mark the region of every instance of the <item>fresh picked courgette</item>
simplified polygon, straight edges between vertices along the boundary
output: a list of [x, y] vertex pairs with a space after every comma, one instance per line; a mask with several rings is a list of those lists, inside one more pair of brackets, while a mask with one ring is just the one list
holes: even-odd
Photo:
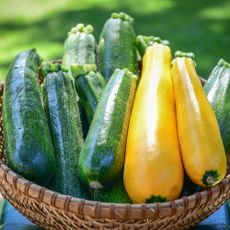
[[136, 45], [136, 36], [132, 25], [134, 20], [128, 15], [124, 13], [113, 13], [110, 18], [106, 22], [102, 30], [99, 41], [98, 50], [98, 60], [99, 70], [107, 81], [108, 81], [116, 68], [122, 69], [123, 68], [127, 68], [136, 75], [138, 72], [138, 65]]
[[227, 168], [225, 152], [218, 124], [213, 110], [206, 96], [196, 71], [194, 61], [193, 62], [194, 55], [191, 53], [176, 52], [176, 56], [172, 63], [172, 69], [171, 69], [175, 95], [176, 108], [178, 131], [181, 153], [185, 170], [190, 179], [196, 184], [202, 187], [210, 187], [215, 185], [221, 181], [225, 177]]
[[205, 84], [204, 87], [205, 92], [207, 96], [208, 100], [211, 104], [216, 116], [220, 130], [226, 154], [230, 154], [230, 122], [229, 124], [230, 118], [230, 64], [222, 59], [221, 59], [213, 70]]
[[75, 86], [78, 94], [80, 98], [80, 103], [82, 104], [87, 116], [89, 123], [91, 123], [99, 101], [106, 85], [106, 81], [100, 73], [96, 71], [97, 69], [96, 65], [72, 65], [71, 67], [71, 71], [72, 75], [75, 79]]
[[[93, 33], [93, 29], [92, 25], [88, 25], [86, 26], [83, 24], [78, 24], [77, 26], [73, 27], [69, 33], [64, 45], [64, 55], [62, 64], [68, 67], [69, 71], [71, 69], [71, 65], [75, 64], [80, 65], [95, 65], [96, 63], [96, 48], [97, 46], [96, 41], [92, 33]], [[89, 127], [90, 123], [90, 119], [87, 118], [88, 114], [87, 114], [84, 106], [79, 100], [78, 104], [80, 112], [80, 115], [83, 133], [84, 139], [87, 134]]]
[[134, 75], [126, 69], [121, 69], [123, 70], [116, 69], [111, 77], [99, 102], [92, 122], [78, 161], [78, 166], [79, 174], [83, 182], [91, 188], [96, 190], [99, 189], [109, 187], [122, 171], [124, 159], [125, 147], [128, 124], [133, 100], [136, 87], [137, 76]]
[[42, 97], [39, 82], [39, 68], [41, 63], [39, 56], [34, 49], [30, 49], [19, 54], [15, 59], [9, 69], [5, 82], [3, 101], [3, 124], [6, 155], [6, 160], [8, 165], [19, 174], [41, 185], [47, 185], [55, 173], [56, 165], [51, 137], [46, 116], [42, 103]]
[[45, 78], [43, 85], [43, 94], [45, 110], [47, 114], [50, 129], [53, 141], [57, 164], [56, 171], [56, 176], [52, 188], [56, 191], [65, 194], [81, 198], [88, 198], [89, 194], [87, 190], [79, 181], [77, 170], [77, 163], [80, 152], [83, 145], [83, 141], [79, 110], [77, 103], [77, 95], [75, 90], [73, 78], [69, 72], [59, 64], [47, 64], [43, 66], [43, 70]]
[[170, 47], [158, 42], [154, 42], [154, 44], [149, 46], [146, 50], [143, 60], [143, 66], [142, 73], [136, 94], [130, 119], [126, 146], [126, 150], [124, 168], [124, 184], [127, 192], [133, 203], [146, 203], [161, 202], [178, 198], [182, 189], [184, 175], [182, 162], [180, 154], [179, 143], [177, 133], [175, 103], [171, 73], [171, 51]]
[[69, 67], [73, 64], [78, 64], [82, 65], [87, 64], [96, 64], [96, 41], [92, 33], [93, 33], [93, 26], [91, 25], [77, 24], [77, 26], [73, 27], [69, 33], [67, 39], [65, 40], [64, 47], [64, 55], [62, 64], [68, 67]]

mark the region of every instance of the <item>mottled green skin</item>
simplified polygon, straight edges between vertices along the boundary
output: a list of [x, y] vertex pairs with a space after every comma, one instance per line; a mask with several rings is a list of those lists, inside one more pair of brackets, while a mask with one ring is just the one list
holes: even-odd
[[121, 173], [124, 161], [125, 147], [127, 132], [130, 114], [136, 87], [137, 77], [131, 73], [126, 69], [121, 70], [116, 70], [108, 83], [102, 96], [99, 102], [92, 122], [78, 161], [78, 168], [80, 177], [87, 185], [93, 189], [97, 189], [111, 185], [118, 176]]
[[131, 22], [118, 18], [114, 19], [115, 18], [110, 18], [105, 24], [102, 30], [100, 37], [98, 48], [98, 64], [99, 70], [107, 81], [108, 81], [116, 68], [122, 69], [123, 68], [127, 68], [136, 75], [138, 72], [138, 62], [136, 44], [136, 36]]
[[67, 66], [69, 67], [73, 64], [96, 64], [96, 42], [94, 36], [91, 34], [83, 32], [78, 32], [74, 34], [70, 34], [67, 38], [64, 45], [64, 53], [63, 62], [62, 64]]
[[56, 166], [52, 141], [45, 112], [42, 103], [42, 98], [39, 83], [39, 72], [40, 60], [38, 55], [35, 50], [32, 49], [21, 53], [16, 57], [13, 63], [10, 67], [5, 82], [3, 104], [3, 123], [7, 164], [17, 173], [41, 185], [47, 185], [55, 173]]
[[45, 76], [43, 94], [45, 108], [47, 115], [54, 146], [56, 156], [57, 166], [55, 181], [53, 185], [54, 190], [59, 192], [65, 194], [81, 198], [88, 198], [87, 190], [80, 184], [77, 171], [77, 163], [80, 151], [83, 145], [83, 141], [79, 111], [77, 103], [77, 97], [72, 76], [67, 73], [60, 71], [57, 72], [49, 73]]
[[230, 118], [230, 68], [222, 67], [217, 67], [211, 74], [204, 87], [205, 92], [210, 103], [211, 104], [216, 116], [219, 126], [226, 154], [230, 154], [230, 122], [229, 124]]
[[80, 98], [80, 103], [82, 104], [87, 116], [89, 123], [91, 123], [99, 101], [102, 95], [106, 85], [106, 82], [102, 75], [98, 72], [94, 72], [92, 71], [85, 75], [81, 75], [77, 77], [75, 77], [75, 86], [77, 91]]
[[106, 190], [99, 191], [99, 198], [98, 200], [103, 202], [112, 203], [132, 203], [132, 202], [129, 197], [125, 189], [123, 182], [123, 178], [122, 176], [118, 176], [120, 177], [113, 183], [112, 187]]
[[[66, 66], [70, 69], [71, 65], [76, 64], [82, 65], [87, 64], [96, 64], [96, 48], [97, 46], [96, 41], [94, 37], [91, 33], [81, 32], [80, 31], [69, 35], [66, 40], [64, 46], [64, 55], [62, 64]], [[88, 132], [90, 122], [86, 115], [85, 111], [84, 110], [84, 106], [79, 102], [78, 104], [80, 112], [81, 122], [83, 133], [83, 137], [85, 138]]]

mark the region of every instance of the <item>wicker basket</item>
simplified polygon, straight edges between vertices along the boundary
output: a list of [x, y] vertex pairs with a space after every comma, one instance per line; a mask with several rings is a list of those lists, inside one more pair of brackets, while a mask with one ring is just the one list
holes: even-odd
[[[0, 151], [1, 155], [0, 168], [0, 191], [5, 199], [9, 201], [12, 205], [33, 222], [46, 229], [137, 229], [187, 229], [207, 217], [221, 206], [230, 196], [230, 174], [218, 185], [212, 188], [193, 195], [169, 202], [150, 204], [130, 205], [132, 204], [113, 204], [83, 200], [60, 194], [49, 190], [23, 178], [15, 173], [9, 168], [4, 163], [3, 131], [1, 121], [0, 124]], [[1, 116], [3, 84], [0, 84], [0, 118]]]

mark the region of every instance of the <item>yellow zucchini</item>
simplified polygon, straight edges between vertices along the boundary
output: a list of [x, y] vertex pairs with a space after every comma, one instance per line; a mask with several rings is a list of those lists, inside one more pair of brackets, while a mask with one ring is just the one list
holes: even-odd
[[135, 98], [130, 120], [127, 140], [126, 153], [124, 168], [124, 183], [127, 193], [134, 203], [157, 202], [174, 199], [179, 197], [183, 184], [183, 169], [179, 147], [176, 123], [175, 103], [171, 73], [171, 51], [169, 47], [162, 44], [155, 43], [146, 49], [143, 61], [143, 67], [142, 74]]
[[186, 55], [185, 53], [177, 53], [172, 65], [172, 75], [175, 92], [176, 107], [178, 127], [178, 132], [183, 164], [188, 175], [193, 182], [204, 187], [209, 187], [215, 185], [223, 179], [226, 173], [226, 159], [223, 145], [217, 121], [214, 113], [206, 97], [200, 81], [195, 69], [194, 63], [190, 55]]

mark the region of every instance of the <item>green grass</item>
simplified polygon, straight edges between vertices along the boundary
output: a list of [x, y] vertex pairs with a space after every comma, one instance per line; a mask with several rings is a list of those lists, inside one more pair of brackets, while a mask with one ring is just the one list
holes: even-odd
[[95, 35], [98, 40], [103, 24], [113, 11], [123, 11], [128, 13], [135, 18], [134, 26], [137, 34], [154, 35], [170, 40], [173, 53], [177, 50], [192, 51], [196, 54], [196, 60], [198, 72], [202, 76], [207, 77], [214, 66], [220, 58], [224, 58], [230, 62], [230, 57], [229, 53], [230, 47], [230, 4], [229, 0], [192, 0], [144, 0], [84, 0], [80, 1], [72, 0], [0, 0], [0, 79], [4, 79], [9, 65], [13, 59], [19, 52], [35, 46], [44, 60], [59, 59], [62, 57], [63, 45], [67, 33], [70, 28], [78, 23], [91, 23], [95, 28]]

